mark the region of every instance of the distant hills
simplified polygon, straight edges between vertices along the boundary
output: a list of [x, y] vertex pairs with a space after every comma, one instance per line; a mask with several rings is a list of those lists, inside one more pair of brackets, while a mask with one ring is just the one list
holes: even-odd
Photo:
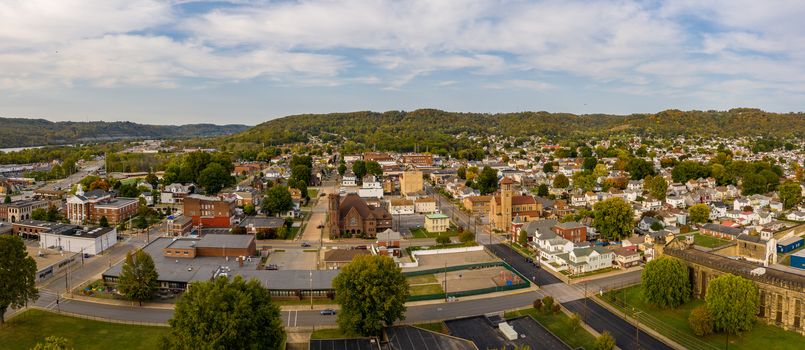
[[805, 136], [805, 113], [770, 113], [758, 109], [738, 108], [726, 111], [690, 111], [668, 110], [653, 114], [611, 115], [602, 114], [578, 115], [563, 113], [533, 112], [489, 114], [448, 112], [432, 109], [422, 109], [413, 111], [365, 112], [295, 115], [268, 121], [243, 132], [223, 138], [227, 142], [238, 142], [272, 144], [307, 141], [307, 135], [331, 137], [336, 134], [356, 143], [382, 150], [409, 151], [416, 145], [422, 150], [428, 148], [459, 149], [467, 146], [453, 136], [463, 133], [470, 135], [539, 136], [555, 136], [559, 138], [617, 135], [649, 135], [664, 136], [691, 135], [728, 137], [757, 136], [780, 138]]
[[105, 122], [101, 121], [85, 122], [54, 122], [42, 119], [10, 118], [0, 118], [0, 148], [69, 144], [95, 141], [129, 139], [156, 138], [186, 138], [219, 136], [237, 133], [250, 128], [245, 125], [190, 124], [177, 126], [167, 125], [151, 125], [128, 122]]

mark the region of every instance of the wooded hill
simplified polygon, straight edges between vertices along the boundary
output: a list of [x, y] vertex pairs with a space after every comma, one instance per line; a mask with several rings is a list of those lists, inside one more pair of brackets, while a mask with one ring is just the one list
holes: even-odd
[[533, 112], [491, 114], [446, 112], [432, 109], [422, 109], [413, 111], [365, 112], [295, 115], [268, 121], [241, 133], [224, 138], [225, 142], [250, 142], [276, 145], [291, 142], [305, 142], [308, 135], [320, 136], [326, 139], [338, 135], [356, 143], [382, 150], [411, 151], [416, 144], [422, 151], [427, 147], [446, 147], [463, 146], [455, 143], [471, 142], [458, 140], [453, 136], [465, 133], [469, 135], [546, 136], [562, 138], [588, 136], [629, 135], [645, 135], [666, 136], [689, 135], [732, 137], [759, 136], [778, 138], [801, 137], [805, 134], [805, 113], [779, 114], [744, 108], [725, 111], [690, 111], [668, 110], [653, 114], [611, 115], [600, 114], [578, 115], [563, 113]]
[[101, 121], [83, 122], [53, 122], [42, 119], [10, 118], [0, 118], [0, 148], [48, 145], [70, 144], [83, 142], [140, 138], [179, 138], [206, 137], [228, 135], [246, 130], [249, 126], [239, 125], [190, 124], [178, 126], [168, 125], [150, 125], [127, 122], [105, 122]]

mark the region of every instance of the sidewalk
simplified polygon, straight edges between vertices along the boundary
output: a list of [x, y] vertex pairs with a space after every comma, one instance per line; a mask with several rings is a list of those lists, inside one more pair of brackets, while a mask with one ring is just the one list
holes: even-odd
[[[652, 328], [648, 327], [643, 324], [638, 322], [637, 327], [642, 331], [660, 340], [669, 346], [675, 349], [684, 350], [688, 349], [676, 342], [668, 338], [662, 334], [656, 331]], [[594, 301], [597, 304], [605, 308], [611, 312], [615, 315], [620, 317], [624, 320], [633, 324], [634, 324], [634, 318], [629, 316], [622, 311], [614, 307], [596, 295], [593, 295], [590, 299]]]

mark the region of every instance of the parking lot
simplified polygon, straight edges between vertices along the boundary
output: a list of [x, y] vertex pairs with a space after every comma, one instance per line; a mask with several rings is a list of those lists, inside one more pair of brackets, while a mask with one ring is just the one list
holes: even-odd
[[410, 214], [406, 215], [393, 215], [394, 226], [392, 227], [399, 231], [404, 238], [412, 238], [410, 231], [410, 229], [424, 226], [425, 215], [421, 214]]
[[266, 261], [266, 266], [273, 264], [277, 265], [278, 269], [285, 270], [313, 270], [317, 269], [317, 253], [314, 251], [304, 251], [304, 249], [287, 249], [283, 251], [275, 251], [270, 253]]

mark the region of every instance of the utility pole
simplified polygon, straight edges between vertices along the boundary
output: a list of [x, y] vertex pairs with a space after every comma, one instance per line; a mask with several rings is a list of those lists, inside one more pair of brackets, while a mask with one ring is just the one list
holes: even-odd
[[313, 307], [313, 301], [312, 284], [312, 270], [309, 271], [310, 277], [310, 308], [312, 311]]
[[642, 314], [642, 311], [639, 311], [635, 309], [635, 313], [634, 316], [636, 324], [636, 348], [638, 349], [640, 348], [639, 341], [639, 329], [640, 331], [639, 324], [639, 315]]
[[445, 302], [448, 302], [448, 286], [446, 264], [446, 260], [444, 263], [444, 284], [445, 298]]

